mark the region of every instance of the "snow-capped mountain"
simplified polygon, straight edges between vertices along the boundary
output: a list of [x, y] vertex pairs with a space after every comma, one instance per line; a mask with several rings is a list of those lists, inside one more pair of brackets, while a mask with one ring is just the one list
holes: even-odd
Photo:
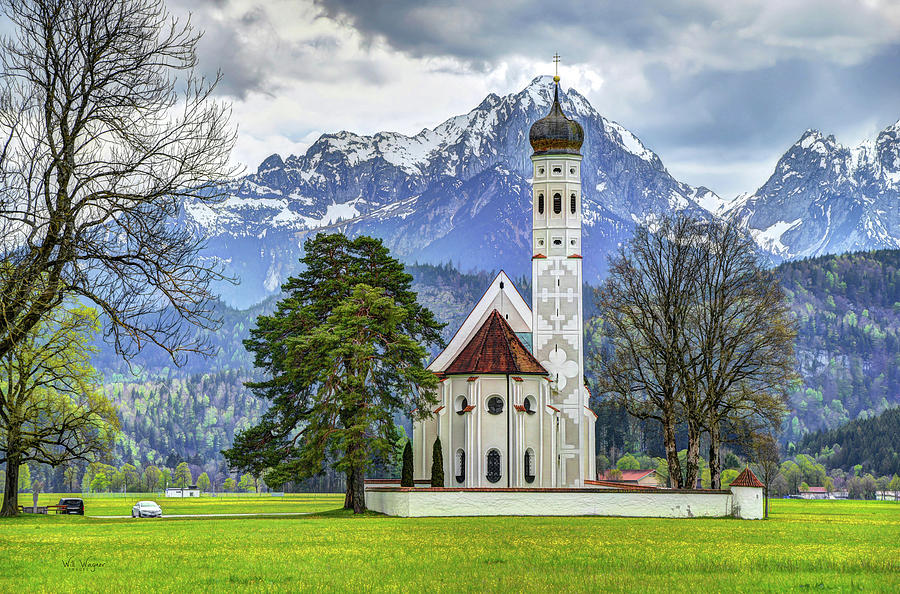
[[787, 259], [853, 251], [900, 247], [900, 121], [881, 132], [874, 141], [869, 140], [852, 149], [837, 143], [833, 135], [826, 137], [816, 130], [809, 130], [782, 156], [769, 180], [753, 194], [737, 198], [725, 214], [736, 216], [748, 228], [760, 245], [780, 259]]
[[[269, 156], [256, 172], [230, 185], [228, 200], [214, 206], [185, 203], [184, 221], [208, 238], [208, 252], [226, 261], [228, 271], [242, 279], [238, 288], [222, 287], [223, 297], [234, 305], [250, 305], [276, 290], [287, 275], [295, 271], [304, 237], [318, 229], [339, 229], [349, 234], [367, 233], [383, 238], [394, 254], [409, 262], [453, 262], [464, 269], [504, 269], [514, 277], [530, 272], [530, 125], [550, 110], [554, 83], [550, 77], [538, 77], [520, 92], [500, 97], [492, 93], [468, 114], [457, 116], [411, 137], [388, 131], [365, 137], [345, 131], [321, 136], [302, 156]], [[569, 89], [559, 96], [564, 111], [584, 127], [582, 179], [584, 212], [585, 280], [593, 283], [606, 267], [606, 255], [628, 236], [634, 223], [654, 214], [684, 209], [706, 214], [702, 206], [721, 202], [711, 191], [678, 182], [666, 170], [658, 156], [624, 127], [601, 116], [577, 90]]]

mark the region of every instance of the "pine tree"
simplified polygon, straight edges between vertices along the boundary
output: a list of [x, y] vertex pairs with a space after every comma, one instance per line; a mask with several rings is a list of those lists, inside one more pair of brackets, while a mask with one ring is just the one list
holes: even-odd
[[392, 455], [398, 438], [393, 415], [414, 409], [425, 410], [436, 401], [437, 377], [423, 366], [427, 352], [423, 344], [442, 345], [441, 326], [428, 309], [419, 305], [411, 288], [412, 278], [379, 240], [364, 236], [351, 240], [340, 234], [320, 234], [304, 243], [303, 272], [283, 284], [284, 295], [272, 316], [260, 316], [245, 345], [255, 356], [255, 365], [272, 379], [247, 384], [256, 395], [273, 403], [257, 424], [236, 437], [232, 448], [223, 452], [231, 468], [266, 474], [279, 482], [296, 481], [319, 474], [329, 461], [348, 477], [345, 506], [359, 513], [365, 510], [364, 482], [366, 470], [375, 461], [384, 461]]
[[442, 449], [439, 436], [437, 437], [433, 446], [433, 450], [431, 476], [431, 487], [445, 487], [443, 464], [443, 460]]
[[403, 458], [401, 480], [401, 487], [414, 487], [413, 470], [413, 455], [411, 443], [408, 439], [403, 452]]

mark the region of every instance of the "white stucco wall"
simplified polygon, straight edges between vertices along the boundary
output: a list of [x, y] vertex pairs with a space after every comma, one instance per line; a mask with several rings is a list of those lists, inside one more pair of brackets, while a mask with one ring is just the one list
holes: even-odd
[[374, 488], [367, 491], [367, 505], [369, 509], [386, 514], [407, 517], [446, 516], [494, 516], [501, 515], [544, 516], [592, 515], [613, 516], [684, 518], [697, 517], [726, 517], [735, 514], [744, 519], [762, 519], [762, 489], [750, 488], [734, 488], [731, 492], [713, 491], [668, 491], [626, 492], [605, 490], [571, 489], [539, 490], [532, 489], [510, 490], [384, 490]]
[[744, 519], [763, 519], [764, 515], [764, 508], [763, 489], [752, 487], [730, 487], [734, 497], [734, 506], [737, 510], [737, 514]]

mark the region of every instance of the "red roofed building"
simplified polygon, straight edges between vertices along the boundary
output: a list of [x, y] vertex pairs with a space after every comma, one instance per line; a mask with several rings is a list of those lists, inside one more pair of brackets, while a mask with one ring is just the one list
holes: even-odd
[[828, 499], [828, 493], [825, 487], [818, 486], [814, 487], [810, 486], [805, 490], [801, 490], [799, 494], [801, 498], [806, 499]]
[[[617, 473], [611, 470], [606, 471], [598, 474], [598, 480], [652, 487], [662, 486], [664, 482], [654, 468], [647, 470], [619, 470]], [[621, 476], [617, 475], [621, 472]]]

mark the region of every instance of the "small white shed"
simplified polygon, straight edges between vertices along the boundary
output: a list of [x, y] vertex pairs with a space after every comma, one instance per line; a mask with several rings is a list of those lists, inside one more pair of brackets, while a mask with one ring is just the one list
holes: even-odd
[[165, 496], [168, 498], [172, 497], [177, 498], [200, 497], [200, 489], [195, 485], [183, 488], [179, 487], [170, 487], [166, 489]]

